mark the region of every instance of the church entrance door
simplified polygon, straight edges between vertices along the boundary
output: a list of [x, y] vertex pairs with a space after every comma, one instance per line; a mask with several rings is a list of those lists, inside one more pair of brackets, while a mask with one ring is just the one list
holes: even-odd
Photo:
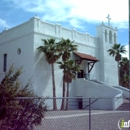
[[80, 70], [80, 72], [78, 72], [77, 78], [84, 78], [84, 70]]

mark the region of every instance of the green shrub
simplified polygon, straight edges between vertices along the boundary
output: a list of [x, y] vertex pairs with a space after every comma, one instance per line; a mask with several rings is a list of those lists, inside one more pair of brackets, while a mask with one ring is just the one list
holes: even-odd
[[41, 123], [42, 119], [44, 116], [44, 112], [46, 108], [43, 100], [41, 100], [41, 98], [34, 94], [34, 92], [29, 88], [30, 84], [31, 83], [28, 83], [24, 86], [23, 87], [19, 80], [19, 75], [20, 77], [22, 68], [16, 69], [15, 70], [13, 66], [11, 66], [9, 70], [6, 74], [2, 81], [0, 83], [0, 130], [33, 130], [33, 128], [35, 125], [39, 125]]

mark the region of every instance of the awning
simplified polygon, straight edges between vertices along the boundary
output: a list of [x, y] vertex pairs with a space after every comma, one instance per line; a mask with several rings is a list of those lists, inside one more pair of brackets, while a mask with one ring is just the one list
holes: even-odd
[[92, 69], [93, 68], [95, 63], [99, 61], [98, 59], [90, 55], [83, 53], [78, 52], [74, 52], [74, 54], [80, 58], [80, 60], [75, 60], [77, 64], [81, 64], [82, 60], [87, 60], [88, 62], [88, 73], [90, 73]]
[[94, 61], [92, 62], [97, 62], [100, 61], [96, 58], [90, 55], [83, 53], [78, 52], [74, 52], [74, 54], [83, 60]]

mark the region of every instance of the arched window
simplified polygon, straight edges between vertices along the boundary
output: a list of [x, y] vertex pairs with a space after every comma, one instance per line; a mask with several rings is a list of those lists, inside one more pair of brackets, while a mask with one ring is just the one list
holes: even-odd
[[112, 43], [112, 33], [113, 32], [109, 31], [109, 43]]
[[116, 45], [116, 34], [114, 32], [114, 42]]
[[107, 42], [107, 31], [105, 29], [105, 42]]

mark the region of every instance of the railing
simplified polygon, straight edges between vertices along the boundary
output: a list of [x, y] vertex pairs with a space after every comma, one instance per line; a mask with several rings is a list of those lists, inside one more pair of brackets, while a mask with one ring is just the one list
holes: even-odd
[[[93, 104], [99, 99], [97, 97], [95, 100], [90, 102], [90, 100], [88, 101], [88, 105], [87, 105], [82, 109], [85, 109], [89, 107]], [[92, 100], [92, 99], [91, 98], [91, 100]]]
[[123, 97], [125, 98], [129, 98], [130, 92], [130, 90], [127, 88], [125, 88], [121, 86], [113, 86], [113, 87], [118, 89], [122, 91], [123, 91]]

